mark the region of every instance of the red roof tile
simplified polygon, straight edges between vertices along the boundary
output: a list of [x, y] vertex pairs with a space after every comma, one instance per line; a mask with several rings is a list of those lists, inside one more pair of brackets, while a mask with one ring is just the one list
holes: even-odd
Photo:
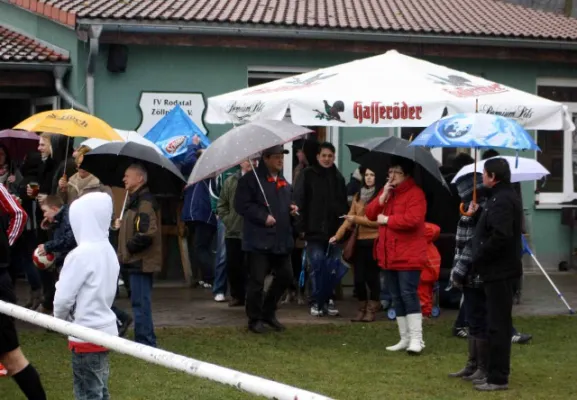
[[180, 23], [205, 23], [279, 26], [283, 27], [365, 31], [396, 33], [411, 33], [522, 38], [538, 38], [552, 40], [577, 40], [577, 19], [495, 0], [272, 0], [68, 0], [9, 0], [13, 3], [69, 25], [74, 25], [77, 19], [156, 21]]
[[59, 52], [49, 46], [29, 37], [11, 30], [0, 25], [0, 62], [65, 62], [69, 60], [69, 56]]

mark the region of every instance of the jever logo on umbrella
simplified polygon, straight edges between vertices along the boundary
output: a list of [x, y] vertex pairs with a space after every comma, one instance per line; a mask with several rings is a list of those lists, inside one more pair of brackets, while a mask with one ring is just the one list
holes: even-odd
[[165, 147], [166, 152], [170, 154], [174, 154], [186, 141], [187, 136], [180, 136], [175, 138], [167, 144], [166, 149]]

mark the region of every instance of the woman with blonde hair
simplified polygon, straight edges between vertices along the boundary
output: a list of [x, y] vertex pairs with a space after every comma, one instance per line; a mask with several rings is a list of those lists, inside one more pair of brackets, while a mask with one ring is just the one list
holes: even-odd
[[75, 153], [74, 161], [78, 171], [67, 180], [66, 177], [61, 177], [58, 184], [59, 186], [59, 195], [65, 203], [70, 204], [75, 200], [85, 194], [93, 192], [103, 192], [109, 194], [112, 198], [112, 192], [111, 188], [101, 183], [99, 179], [87, 171], [80, 168], [85, 154], [87, 154], [91, 149], [85, 146], [81, 146]]

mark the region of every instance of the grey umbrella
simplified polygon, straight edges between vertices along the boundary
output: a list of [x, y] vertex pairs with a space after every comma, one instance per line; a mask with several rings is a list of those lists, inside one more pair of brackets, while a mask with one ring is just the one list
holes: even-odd
[[250, 123], [234, 128], [214, 141], [202, 154], [196, 163], [188, 180], [189, 185], [217, 175], [249, 158], [253, 158], [265, 149], [290, 142], [312, 130], [288, 122], [272, 120], [257, 120]]
[[419, 166], [423, 168], [428, 174], [437, 180], [448, 189], [448, 186], [443, 177], [438, 163], [429, 150], [422, 147], [413, 146], [409, 146], [410, 141], [392, 136], [390, 137], [377, 137], [354, 142], [347, 144], [351, 153], [351, 160], [376, 172], [388, 166], [390, 155], [398, 156], [412, 160]]

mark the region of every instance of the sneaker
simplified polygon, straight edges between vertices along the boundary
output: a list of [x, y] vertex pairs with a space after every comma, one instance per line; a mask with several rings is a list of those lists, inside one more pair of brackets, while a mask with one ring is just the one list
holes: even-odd
[[453, 327], [453, 336], [460, 338], [467, 338], [469, 333], [468, 328], [469, 327]]
[[225, 302], [226, 300], [225, 294], [219, 293], [215, 295], [214, 300], [217, 302]]
[[528, 334], [518, 333], [511, 337], [511, 342], [514, 344], [527, 344], [532, 339], [532, 335]]
[[212, 287], [213, 286], [209, 283], [205, 282], [203, 282], [202, 287], [206, 289], [211, 289]]
[[117, 319], [117, 323], [118, 333], [119, 337], [124, 337], [126, 334], [130, 326], [133, 322], [133, 320], [132, 316], [128, 315], [127, 315], [125, 320]]
[[319, 308], [317, 304], [313, 304], [311, 307], [310, 312], [311, 316], [314, 316], [319, 317], [323, 316], [323, 312], [322, 309]]
[[125, 285], [124, 281], [120, 278], [118, 280], [118, 286], [123, 286]]
[[0, 377], [4, 377], [8, 375], [8, 371], [6, 370], [2, 364], [0, 364]]
[[339, 310], [337, 309], [333, 300], [329, 300], [327, 307], [327, 312], [329, 316], [339, 316]]

